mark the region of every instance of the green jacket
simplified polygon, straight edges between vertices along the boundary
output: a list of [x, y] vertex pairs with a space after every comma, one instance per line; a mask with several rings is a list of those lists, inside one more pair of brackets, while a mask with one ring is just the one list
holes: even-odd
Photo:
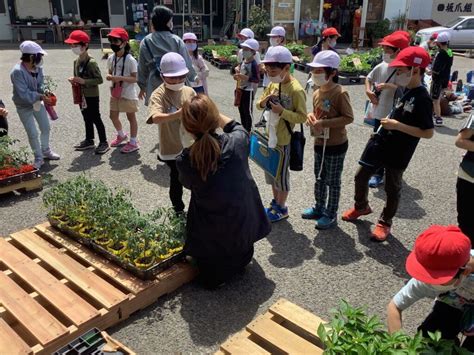
[[[99, 97], [99, 90], [98, 85], [102, 84], [103, 80], [99, 66], [95, 59], [88, 55], [87, 60], [81, 61], [78, 59], [74, 61], [74, 76], [82, 77], [85, 81], [85, 83], [82, 87], [84, 96], [87, 97]], [[84, 69], [81, 67], [87, 62], [87, 64]], [[82, 68], [82, 73], [80, 72]]]

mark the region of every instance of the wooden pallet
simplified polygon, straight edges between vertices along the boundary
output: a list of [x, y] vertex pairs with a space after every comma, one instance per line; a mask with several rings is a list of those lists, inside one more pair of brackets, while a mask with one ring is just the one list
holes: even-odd
[[281, 299], [270, 307], [269, 311], [264, 314], [259, 316], [243, 330], [230, 338], [220, 346], [220, 350], [216, 354], [220, 355], [225, 354], [323, 354], [323, 345], [317, 335], [317, 330], [320, 324], [325, 322], [320, 318], [300, 307], [284, 299]]
[[144, 281], [136, 278], [127, 272], [52, 228], [47, 222], [33, 228], [14, 233], [7, 238], [0, 238], [0, 354], [21, 353], [48, 354], [62, 347], [93, 327], [103, 330], [128, 318], [131, 314], [152, 304], [161, 296], [171, 292], [194, 278], [195, 274], [190, 266], [183, 263], [177, 264], [157, 275], [156, 280]]
[[0, 195], [3, 194], [24, 189], [26, 191], [30, 191], [37, 190], [42, 188], [42, 177], [40, 176], [38, 177], [30, 180], [22, 181], [18, 183], [12, 184], [6, 186], [0, 187]]

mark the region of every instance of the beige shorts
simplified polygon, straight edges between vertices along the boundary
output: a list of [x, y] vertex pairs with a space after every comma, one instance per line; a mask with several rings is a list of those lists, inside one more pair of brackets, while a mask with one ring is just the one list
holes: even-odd
[[133, 113], [138, 112], [138, 100], [131, 100], [123, 98], [118, 99], [111, 97], [110, 100], [110, 109], [111, 111], [115, 111], [129, 113]]

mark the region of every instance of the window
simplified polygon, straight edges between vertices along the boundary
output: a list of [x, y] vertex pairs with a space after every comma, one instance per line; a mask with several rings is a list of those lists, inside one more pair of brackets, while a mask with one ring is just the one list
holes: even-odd
[[79, 11], [78, 7], [77, 0], [62, 0], [62, 4], [63, 14], [66, 15], [68, 14], [79, 15]]
[[463, 31], [464, 29], [468, 29], [470, 30], [474, 29], [474, 19], [471, 19], [463, 23], [462, 22]]

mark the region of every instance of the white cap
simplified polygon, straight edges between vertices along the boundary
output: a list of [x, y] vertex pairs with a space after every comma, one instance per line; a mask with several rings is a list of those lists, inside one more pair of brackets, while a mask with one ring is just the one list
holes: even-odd
[[320, 68], [327, 67], [331, 68], [336, 69], [338, 68], [341, 60], [340, 56], [335, 52], [331, 50], [323, 50], [316, 54], [316, 55], [311, 63], [307, 63], [308, 66], [315, 68]]
[[246, 37], [248, 39], [253, 39], [254, 37], [254, 32], [249, 28], [245, 28], [241, 30], [239, 34], [237, 34], [237, 37]]
[[172, 77], [176, 77], [184, 75], [188, 73], [189, 71], [187, 67], [184, 58], [180, 54], [173, 52], [169, 52], [164, 55], [161, 60], [160, 65], [160, 71], [163, 76]]
[[241, 42], [241, 47], [246, 47], [251, 49], [255, 51], [258, 51], [259, 49], [259, 44], [257, 40], [253, 39], [247, 39], [247, 40], [242, 43]]
[[193, 33], [185, 33], [183, 36], [183, 41], [188, 40], [192, 40], [196, 41], [198, 40], [196, 35]]
[[22, 54], [40, 54], [47, 55], [47, 53], [43, 50], [41, 46], [35, 42], [27, 40], [27, 41], [22, 42], [19, 47]]
[[437, 39], [436, 37], [435, 42], [440, 42], [442, 43], [449, 42], [450, 38], [450, 34], [449, 33], [445, 31], [438, 34]]
[[281, 63], [290, 64], [293, 62], [293, 58], [291, 53], [286, 47], [280, 46], [276, 46], [272, 47], [269, 47], [265, 55], [265, 57], [262, 63]]
[[279, 36], [280, 37], [284, 37], [286, 36], [286, 32], [284, 28], [281, 26], [277, 26], [273, 27], [270, 34], [267, 34], [267, 36], [271, 37], [275, 37]]

